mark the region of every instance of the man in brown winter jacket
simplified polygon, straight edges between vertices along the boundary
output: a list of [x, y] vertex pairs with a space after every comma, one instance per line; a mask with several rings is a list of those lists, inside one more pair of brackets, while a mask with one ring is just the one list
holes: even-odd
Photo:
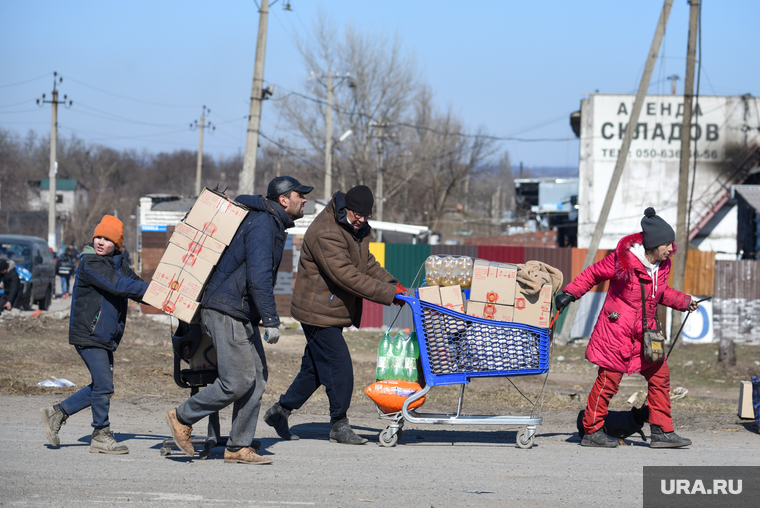
[[406, 292], [405, 288], [377, 262], [369, 250], [370, 218], [374, 200], [369, 187], [360, 185], [352, 188], [345, 195], [339, 191], [309, 227], [304, 237], [291, 307], [291, 315], [301, 323], [307, 340], [300, 371], [286, 392], [265, 414], [264, 421], [275, 429], [280, 437], [287, 440], [299, 439], [289, 431], [288, 418], [292, 411], [300, 408], [321, 385], [325, 386], [330, 406], [331, 426], [330, 441], [347, 444], [364, 444], [368, 440], [355, 434], [349, 425], [346, 415], [350, 404], [354, 380], [351, 356], [342, 333], [344, 327], [360, 325], [363, 299], [387, 305], [393, 304], [395, 295]]

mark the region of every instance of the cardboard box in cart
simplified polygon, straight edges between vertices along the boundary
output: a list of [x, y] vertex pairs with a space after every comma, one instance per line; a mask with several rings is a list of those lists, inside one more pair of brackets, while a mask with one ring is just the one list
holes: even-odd
[[440, 287], [436, 286], [424, 286], [419, 288], [418, 289], [418, 295], [420, 300], [429, 302], [437, 305], [441, 305]]
[[471, 316], [499, 321], [513, 321], [514, 313], [514, 307], [510, 306], [471, 301], [468, 301], [466, 313]]
[[184, 222], [196, 229], [226, 245], [230, 243], [239, 226], [247, 215], [248, 209], [225, 195], [207, 188], [203, 190], [185, 219]]
[[514, 313], [514, 322], [530, 325], [543, 328], [549, 328], [551, 320], [552, 300], [552, 295], [553, 289], [551, 284], [544, 284], [538, 293], [530, 296], [523, 294], [519, 289], [515, 300]]
[[441, 286], [439, 289], [441, 303], [440, 305], [460, 313], [464, 313], [464, 305], [461, 288], [459, 285], [454, 285], [450, 286]]
[[492, 262], [480, 259], [474, 260], [472, 283], [470, 290], [470, 301], [474, 301], [502, 305], [514, 305], [515, 301], [517, 267], [513, 264]]

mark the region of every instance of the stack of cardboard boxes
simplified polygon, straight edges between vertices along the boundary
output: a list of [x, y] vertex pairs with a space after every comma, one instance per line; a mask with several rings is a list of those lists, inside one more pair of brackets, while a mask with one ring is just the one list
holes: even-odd
[[190, 323], [197, 321], [203, 292], [214, 268], [248, 212], [247, 208], [224, 195], [207, 188], [201, 193], [196, 202], [184, 220], [178, 223], [160, 263], [153, 274], [153, 278], [143, 298], [143, 302], [159, 309], [185, 322]]
[[[515, 322], [544, 328], [548, 328], [551, 320], [552, 294], [552, 284], [545, 284], [538, 293], [533, 295], [525, 295], [517, 283], [517, 266], [513, 264], [494, 262], [476, 258], [473, 265], [472, 282], [469, 299], [466, 303], [466, 315], [499, 321]], [[460, 312], [465, 313], [465, 307], [460, 286], [430, 286], [419, 288], [418, 293], [420, 299]]]

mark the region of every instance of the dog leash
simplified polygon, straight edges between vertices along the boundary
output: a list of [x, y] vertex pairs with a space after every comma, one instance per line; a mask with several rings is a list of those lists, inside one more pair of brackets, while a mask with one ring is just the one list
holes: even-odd
[[[688, 313], [684, 319], [681, 326], [678, 331], [674, 340], [669, 349], [667, 354], [667, 358], [669, 358], [670, 354], [678, 339], [685, 325], [686, 321], [691, 314], [692, 313]], [[709, 296], [696, 301], [697, 306], [701, 302], [712, 299], [712, 296]]]

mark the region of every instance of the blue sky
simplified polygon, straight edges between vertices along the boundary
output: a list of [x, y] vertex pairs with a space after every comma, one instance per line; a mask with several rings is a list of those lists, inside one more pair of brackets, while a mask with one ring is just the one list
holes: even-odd
[[[254, 0], [196, 1], [104, 1], [84, 0], [68, 3], [34, 0], [0, 2], [0, 126], [23, 135], [31, 129], [47, 137], [50, 127], [50, 106], [40, 108], [33, 102], [45, 92], [50, 99], [53, 70], [65, 77], [59, 91], [75, 101], [73, 108], [59, 110], [59, 137], [76, 137], [120, 149], [131, 148], [153, 152], [197, 149], [198, 133], [189, 129], [189, 124], [200, 117], [203, 104], [212, 110], [209, 119], [218, 129], [205, 137], [204, 152], [219, 156], [243, 151], [259, 14]], [[402, 39], [404, 50], [415, 58], [423, 81], [431, 86], [438, 107], [451, 109], [471, 131], [481, 126], [493, 136], [562, 140], [537, 142], [505, 141], [499, 146], [510, 153], [514, 165], [578, 167], [578, 143], [569, 126], [569, 115], [589, 92], [635, 93], [663, 3], [658, 0], [623, 2], [595, 0], [518, 2], [514, 1], [328, 1], [291, 0], [292, 12], [283, 11], [284, 0], [271, 6], [264, 81], [276, 85], [276, 96], [301, 89], [307, 76], [294, 40], [308, 32], [320, 8], [340, 28], [351, 22], [361, 30]], [[752, 21], [760, 18], [760, 2], [745, 0], [703, 1], [701, 95], [760, 95], [760, 70], [752, 57], [756, 43]], [[675, 1], [661, 53], [649, 93], [670, 93], [670, 74], [684, 76], [689, 7], [686, 0]], [[263, 103], [262, 133], [298, 146], [299, 138], [285, 131], [272, 103]]]

